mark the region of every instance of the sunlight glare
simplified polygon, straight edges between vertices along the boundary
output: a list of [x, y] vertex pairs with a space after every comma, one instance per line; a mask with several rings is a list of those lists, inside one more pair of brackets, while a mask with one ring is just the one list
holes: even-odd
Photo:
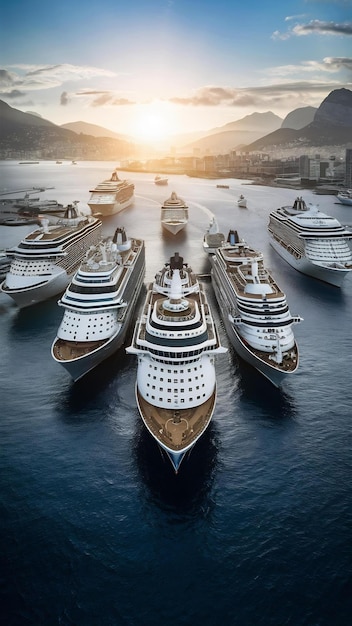
[[169, 111], [161, 104], [144, 106], [142, 111], [141, 109], [136, 117], [133, 134], [138, 140], [147, 142], [154, 141], [160, 141], [167, 138], [174, 131], [172, 127], [172, 120]]

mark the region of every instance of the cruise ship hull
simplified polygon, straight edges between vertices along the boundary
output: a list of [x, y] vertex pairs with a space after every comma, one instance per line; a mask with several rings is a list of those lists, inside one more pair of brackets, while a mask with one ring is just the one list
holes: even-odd
[[[53, 267], [53, 272], [48, 279], [40, 280], [40, 277], [35, 277], [35, 281], [32, 279], [25, 285], [19, 288], [16, 287], [16, 277], [8, 273], [6, 279], [1, 286], [1, 290], [12, 298], [19, 308], [23, 308], [34, 305], [58, 295], [64, 291], [72, 279], [73, 273], [69, 275], [61, 268]], [[20, 283], [25, 284], [23, 278]]]
[[132, 195], [131, 197], [123, 202], [117, 201], [113, 203], [102, 203], [88, 202], [88, 206], [89, 206], [91, 210], [93, 215], [100, 217], [104, 217], [116, 214], [122, 211], [130, 206], [133, 202], [134, 196]]
[[178, 234], [180, 231], [184, 229], [187, 223], [186, 221], [182, 222], [172, 222], [162, 221], [162, 224], [163, 228], [169, 232], [174, 235]]
[[269, 231], [271, 245], [282, 258], [295, 269], [304, 274], [322, 281], [337, 287], [341, 287], [346, 276], [350, 271], [350, 270], [332, 266], [330, 267], [311, 262], [307, 257], [302, 257], [298, 258], [292, 254], [276, 240]]
[[222, 295], [222, 291], [212, 273], [214, 291], [218, 302], [221, 316], [226, 329], [227, 335], [237, 354], [245, 361], [260, 372], [265, 377], [276, 387], [280, 387], [286, 378], [288, 374], [295, 372], [298, 366], [298, 354], [297, 357], [297, 364], [295, 370], [283, 370], [274, 364], [271, 365], [262, 359], [259, 354], [259, 351], [257, 352], [245, 343], [236, 329], [231, 319], [231, 314], [228, 306]]

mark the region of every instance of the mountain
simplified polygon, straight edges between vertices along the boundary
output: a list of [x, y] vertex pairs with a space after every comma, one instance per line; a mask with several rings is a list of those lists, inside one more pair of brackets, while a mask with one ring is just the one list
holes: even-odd
[[130, 140], [126, 135], [118, 134], [110, 130], [100, 126], [88, 123], [81, 121], [73, 122], [61, 125], [60, 127], [66, 129], [70, 130], [78, 134], [83, 134], [92, 136], [97, 137], [106, 137], [125, 140]]
[[280, 128], [283, 120], [270, 111], [265, 113], [254, 113], [236, 121], [228, 123], [221, 127], [214, 128], [208, 131], [205, 136], [183, 146], [183, 151], [198, 151], [202, 153], [208, 152], [215, 153], [226, 153], [236, 149], [241, 149], [242, 146], [255, 141], [261, 137], [272, 131]]
[[36, 156], [40, 153], [42, 158], [67, 158], [76, 157], [88, 159], [114, 159], [119, 160], [138, 154], [136, 146], [128, 141], [111, 137], [97, 137], [82, 133], [78, 134], [72, 130], [58, 126], [49, 121], [30, 113], [24, 113], [11, 107], [6, 103], [0, 100], [0, 133], [1, 149], [0, 158], [6, 158], [21, 151], [25, 151], [29, 158]]
[[352, 147], [352, 91], [343, 88], [330, 92], [315, 112], [313, 121], [301, 129], [282, 128], [267, 135], [246, 146], [243, 151], [258, 151], [268, 152], [282, 150], [289, 150], [292, 154], [298, 150], [302, 153], [302, 149], [313, 148], [320, 149], [325, 146]]
[[314, 118], [317, 108], [308, 106], [306, 107], [298, 108], [288, 114], [284, 119], [281, 125], [281, 128], [289, 128], [298, 130], [304, 127], [313, 122]]

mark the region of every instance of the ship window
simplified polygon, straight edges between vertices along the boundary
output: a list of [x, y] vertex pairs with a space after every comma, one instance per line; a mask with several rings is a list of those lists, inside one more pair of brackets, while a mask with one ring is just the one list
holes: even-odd
[[166, 382], [171, 383], [172, 382], [171, 379], [167, 379], [169, 380]]
[[180, 391], [182, 393], [184, 393], [185, 389], [184, 391], [184, 388], [181, 388]]
[[181, 398], [180, 401], [182, 403], [184, 403], [185, 399], [184, 401], [184, 398]]
[[171, 388], [168, 388], [167, 391], [168, 393], [172, 393], [172, 392]]
[[168, 397], [167, 402], [171, 403], [171, 399], [169, 398]]
[[162, 383], [164, 379], [161, 377], [160, 376], [160, 380]]

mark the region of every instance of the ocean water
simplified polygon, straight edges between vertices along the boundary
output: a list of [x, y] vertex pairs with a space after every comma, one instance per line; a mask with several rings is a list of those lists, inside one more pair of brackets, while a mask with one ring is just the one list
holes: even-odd
[[[351, 370], [352, 344], [352, 276], [338, 289], [301, 275], [284, 262], [270, 246], [266, 228], [270, 209], [293, 202], [297, 191], [250, 185], [245, 181], [228, 179], [229, 189], [217, 189], [214, 181], [170, 175], [168, 188], [154, 186], [154, 174], [127, 174], [135, 183], [136, 195], [133, 207], [104, 221], [104, 232], [111, 232], [118, 223], [132, 235], [146, 239], [147, 283], [176, 250], [201, 275], [210, 272], [202, 246], [202, 237], [214, 213], [223, 232], [236, 227], [240, 235], [264, 253], [266, 263], [287, 296], [291, 313], [301, 315], [305, 320], [294, 328], [300, 351], [300, 368], [278, 391], [257, 372], [239, 360], [227, 341], [209, 280], [204, 280], [226, 353], [217, 357], [218, 400], [212, 423], [176, 476], [141, 423], [134, 397], [136, 361], [122, 350], [76, 384], [51, 358], [50, 348], [63, 313], [54, 299], [20, 311], [9, 297], [0, 293], [1, 384], [0, 443], [1, 602], [3, 623], [9, 626], [152, 626], [163, 623], [173, 626], [348, 626], [352, 618], [352, 540], [351, 442], [352, 399]], [[42, 195], [66, 203], [78, 200], [86, 208], [90, 188], [110, 174], [116, 163], [96, 163], [20, 165], [16, 162], [0, 163], [1, 187], [13, 191], [39, 186], [56, 187]], [[189, 204], [190, 220], [186, 231], [175, 237], [162, 234], [159, 218], [161, 202], [175, 190]], [[352, 223], [352, 209], [336, 203], [334, 196], [317, 196], [306, 190], [301, 195], [345, 224]], [[0, 248], [15, 244], [24, 235], [24, 227], [0, 227]], [[248, 198], [248, 209], [238, 209], [235, 202], [241, 191]]]

